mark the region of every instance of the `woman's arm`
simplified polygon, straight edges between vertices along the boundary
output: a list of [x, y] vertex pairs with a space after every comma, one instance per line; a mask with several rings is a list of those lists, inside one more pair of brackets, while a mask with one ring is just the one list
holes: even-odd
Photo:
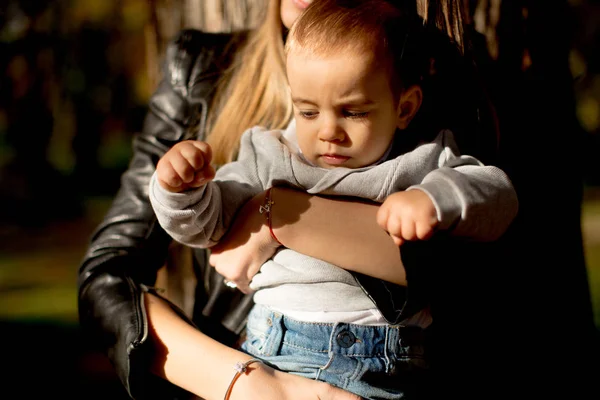
[[[109, 357], [116, 372], [130, 395], [137, 398], [138, 392], [150, 386], [151, 375], [146, 361], [148, 353], [146, 314], [141, 309], [143, 294], [142, 283], [153, 284], [159, 270], [164, 264], [172, 240], [159, 226], [148, 199], [148, 184], [157, 162], [167, 149], [184, 138], [198, 114], [206, 114], [207, 94], [211, 93], [218, 75], [214, 73], [215, 57], [223, 53], [222, 49], [230, 39], [226, 36], [187, 31], [182, 33], [167, 48], [165, 77], [151, 98], [143, 129], [133, 140], [133, 155], [128, 168], [122, 176], [119, 190], [113, 201], [110, 209], [92, 236], [79, 270], [78, 283], [79, 296], [78, 301], [79, 321], [86, 342]], [[189, 82], [184, 80], [194, 75], [194, 97], [188, 96]]]
[[[149, 333], [155, 346], [155, 355], [151, 368], [154, 373], [206, 400], [222, 400], [235, 373], [233, 366], [237, 363], [247, 361], [253, 357], [215, 341], [185, 322], [159, 297], [146, 293], [145, 298], [149, 323]], [[359, 400], [359, 397], [324, 383], [275, 370], [263, 364], [255, 363], [234, 383], [229, 399], [260, 400], [302, 399], [341, 400]]]
[[313, 196], [300, 191], [284, 188], [273, 188], [271, 197], [275, 202], [272, 212], [272, 226], [274, 235], [286, 247], [339, 266], [345, 269], [361, 273], [401, 285], [406, 285], [406, 276], [398, 248], [390, 237], [377, 223], [376, 215], [379, 208], [379, 204], [347, 198]]
[[[389, 235], [377, 224], [376, 217], [379, 205], [348, 198], [329, 198], [310, 195], [298, 190], [277, 187], [272, 189], [271, 199], [275, 202], [271, 210], [273, 235], [286, 247], [307, 255], [324, 260], [348, 270], [353, 271], [401, 285], [406, 286], [406, 275], [399, 250]], [[217, 246], [213, 247], [210, 262], [220, 274], [237, 284], [238, 288], [247, 294], [250, 290], [248, 285], [263, 263], [273, 255], [279, 245], [271, 235], [264, 214], [259, 213], [260, 206], [264, 204], [265, 193], [260, 193], [243, 206], [237, 213], [233, 224]]]

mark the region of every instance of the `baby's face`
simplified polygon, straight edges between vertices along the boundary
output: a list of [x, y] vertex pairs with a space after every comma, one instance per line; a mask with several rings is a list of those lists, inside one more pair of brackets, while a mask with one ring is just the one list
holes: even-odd
[[388, 148], [393, 138], [397, 123], [397, 106], [385, 70], [373, 63], [370, 56], [347, 52], [331, 56], [318, 56], [299, 50], [293, 50], [287, 56], [287, 72], [294, 105], [298, 142], [304, 156], [315, 165], [325, 168], [345, 167], [350, 168], [357, 168], [369, 165], [379, 160]]

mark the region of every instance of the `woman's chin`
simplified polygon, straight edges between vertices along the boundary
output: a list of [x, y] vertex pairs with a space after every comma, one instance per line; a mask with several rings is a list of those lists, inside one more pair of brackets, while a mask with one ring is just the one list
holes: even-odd
[[310, 2], [306, 0], [281, 0], [281, 7], [280, 11], [281, 15], [281, 19], [284, 26], [289, 29], [297, 18], [299, 17]]

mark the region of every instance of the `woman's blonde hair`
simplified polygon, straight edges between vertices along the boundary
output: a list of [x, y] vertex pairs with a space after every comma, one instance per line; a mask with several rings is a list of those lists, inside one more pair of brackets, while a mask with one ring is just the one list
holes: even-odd
[[[215, 165], [221, 165], [236, 159], [241, 135], [246, 129], [255, 125], [262, 125], [272, 129], [284, 128], [291, 121], [293, 109], [285, 71], [284, 36], [280, 13], [280, 0], [237, 0], [233, 3], [226, 0], [150, 0], [154, 11], [152, 24], [154, 29], [149, 28], [147, 34], [149, 53], [149, 76], [157, 83], [161, 74], [154, 68], [159, 64], [152, 61], [164, 52], [165, 38], [169, 38], [182, 26], [197, 27], [204, 30], [228, 31], [236, 30], [250, 22], [253, 27], [257, 10], [263, 9], [265, 1], [270, 3], [261, 24], [250, 31], [246, 44], [237, 51], [232, 64], [219, 80], [207, 122], [207, 140], [213, 148]], [[451, 36], [458, 44], [462, 45], [462, 19], [458, 9], [467, 2], [457, 0], [415, 0], [415, 7], [424, 20], [429, 20]], [[226, 18], [219, 24], [213, 24], [214, 12], [220, 13], [218, 18]]]
[[280, 0], [271, 0], [263, 23], [250, 33], [246, 43], [237, 53], [230, 68], [222, 75], [217, 87], [208, 121], [208, 132], [207, 141], [212, 146], [214, 163], [218, 166], [230, 162], [236, 158], [242, 133], [247, 129], [255, 125], [261, 125], [273, 129], [284, 128], [292, 118], [292, 104], [286, 77], [283, 38], [283, 28], [280, 15]]

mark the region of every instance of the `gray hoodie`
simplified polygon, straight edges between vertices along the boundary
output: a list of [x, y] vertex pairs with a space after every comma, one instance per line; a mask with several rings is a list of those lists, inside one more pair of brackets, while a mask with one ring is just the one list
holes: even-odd
[[[448, 230], [453, 235], [479, 241], [493, 241], [504, 233], [516, 215], [518, 208], [517, 196], [510, 180], [502, 170], [493, 166], [486, 166], [472, 156], [460, 155], [452, 133], [445, 129], [431, 142], [421, 144], [411, 151], [371, 166], [355, 169], [341, 168], [327, 169], [312, 165], [302, 156], [295, 141], [295, 124], [291, 123], [287, 130], [268, 130], [257, 126], [244, 132], [237, 161], [227, 164], [218, 170], [214, 180], [201, 188], [181, 193], [171, 193], [161, 188], [154, 173], [150, 183], [150, 199], [160, 224], [174, 239], [189, 246], [206, 248], [216, 244], [228, 229], [237, 210], [255, 195], [273, 186], [284, 185], [300, 189], [312, 194], [351, 196], [382, 202], [392, 193], [404, 190], [422, 190], [431, 198], [436, 208], [440, 229]], [[283, 309], [299, 311], [354, 311], [373, 308], [373, 304], [358, 286], [351, 274], [336, 266], [298, 253], [288, 249], [282, 249], [262, 267], [251, 283], [251, 288], [256, 289], [255, 302]]]

